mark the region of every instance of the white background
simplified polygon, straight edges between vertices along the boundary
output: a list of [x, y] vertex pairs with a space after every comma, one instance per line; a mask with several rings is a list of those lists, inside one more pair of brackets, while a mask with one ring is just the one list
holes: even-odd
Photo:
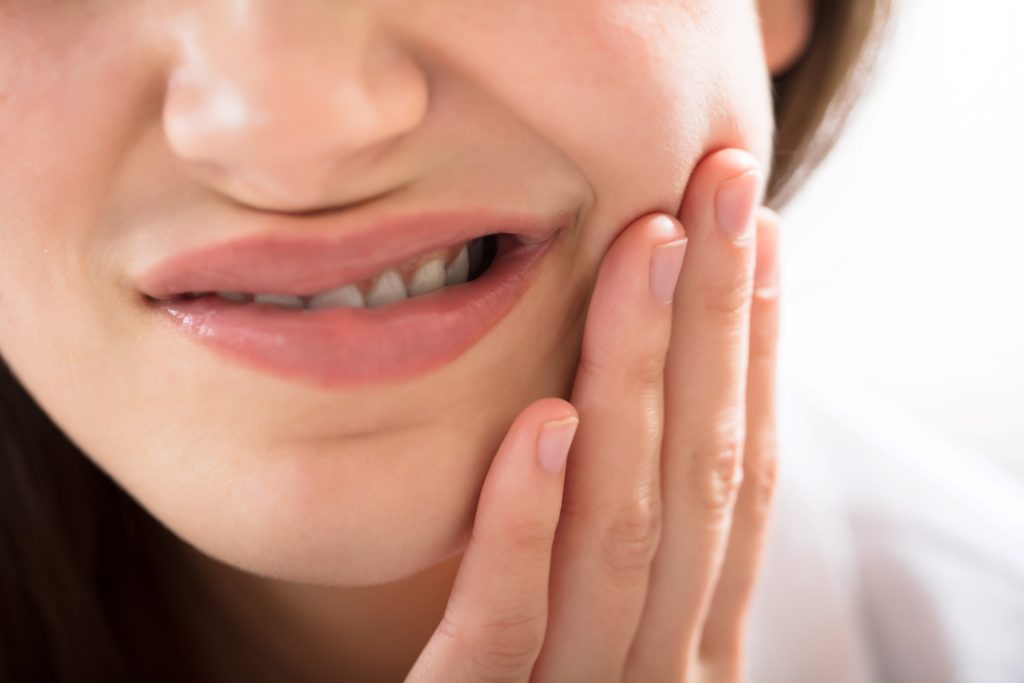
[[841, 392], [844, 385], [868, 391], [940, 437], [1024, 475], [1024, 148], [1024, 0], [897, 0], [899, 7], [872, 86], [855, 113], [840, 144], [814, 178], [784, 212], [782, 259], [784, 360], [802, 374]]

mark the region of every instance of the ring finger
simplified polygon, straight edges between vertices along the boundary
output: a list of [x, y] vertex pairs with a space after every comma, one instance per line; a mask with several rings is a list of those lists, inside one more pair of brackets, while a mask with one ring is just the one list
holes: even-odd
[[742, 676], [745, 628], [761, 559], [774, 491], [778, 453], [776, 423], [775, 379], [779, 320], [778, 247], [778, 218], [771, 210], [761, 209], [758, 214], [757, 248], [758, 256], [755, 274], [755, 291], [751, 308], [750, 359], [747, 378], [746, 433], [743, 461], [743, 481], [733, 513], [733, 520], [724, 562], [701, 636], [700, 648], [703, 665], [711, 668], [718, 676], [713, 680], [739, 680]]

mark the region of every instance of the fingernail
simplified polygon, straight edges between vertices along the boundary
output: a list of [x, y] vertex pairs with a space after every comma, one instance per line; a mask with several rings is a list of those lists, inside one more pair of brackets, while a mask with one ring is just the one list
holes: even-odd
[[656, 246], [652, 251], [650, 270], [650, 288], [655, 300], [665, 304], [671, 304], [681, 269], [687, 245], [687, 238], [682, 238], [677, 240]]
[[579, 421], [577, 417], [573, 416], [544, 423], [541, 428], [537, 444], [537, 457], [542, 468], [546, 471], [553, 474], [559, 474], [563, 471], [571, 444], [575, 434]]
[[734, 240], [741, 239], [750, 231], [761, 185], [760, 174], [757, 169], [751, 169], [744, 173], [722, 183], [716, 192], [716, 219], [720, 227]]
[[768, 295], [776, 289], [778, 276], [778, 253], [777, 230], [772, 226], [767, 228], [763, 227], [758, 236], [757, 251], [754, 280], [755, 294]]

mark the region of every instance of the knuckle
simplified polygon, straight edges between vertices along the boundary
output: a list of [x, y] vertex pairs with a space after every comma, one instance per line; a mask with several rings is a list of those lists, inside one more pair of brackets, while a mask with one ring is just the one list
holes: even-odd
[[757, 303], [756, 311], [752, 313], [750, 333], [751, 339], [751, 363], [760, 362], [766, 364], [774, 364], [779, 335], [779, 321], [778, 308], [762, 300]]
[[704, 313], [711, 318], [731, 320], [748, 316], [752, 300], [752, 283], [751, 278], [738, 274], [725, 281], [707, 282], [698, 285], [696, 295]]
[[743, 487], [749, 487], [749, 493], [753, 512], [760, 516], [766, 516], [771, 506], [777, 486], [778, 450], [776, 435], [774, 433], [761, 436], [757, 445], [757, 458], [745, 466]]
[[697, 471], [692, 479], [698, 489], [698, 498], [707, 510], [717, 515], [723, 515], [728, 512], [742, 484], [744, 476], [742, 465], [742, 439], [738, 435], [702, 448], [697, 448], [692, 462]]
[[640, 353], [626, 359], [625, 368], [627, 380], [634, 385], [643, 386], [659, 385], [664, 375], [665, 360], [664, 349], [659, 348], [655, 352], [645, 353]]
[[628, 386], [643, 386], [656, 384], [660, 382], [664, 372], [664, 348], [649, 352], [638, 352], [628, 347], [619, 350], [607, 344], [595, 344], [584, 350], [580, 360], [579, 373], [585, 377], [602, 378], [613, 378]]
[[766, 391], [761, 387], [766, 383], [774, 381], [774, 375], [778, 367], [775, 343], [762, 341], [752, 334], [748, 367], [748, 376], [757, 379], [759, 386], [755, 389], [764, 392]]
[[472, 628], [462, 627], [445, 618], [439, 628], [449, 637], [457, 641], [468, 660], [474, 679], [498, 683], [521, 681], [532, 668], [542, 646], [546, 627], [547, 615], [546, 611], [527, 613], [492, 620]]
[[778, 342], [779, 324], [779, 310], [776, 299], [768, 299], [762, 296], [757, 302], [751, 316], [751, 336], [754, 342], [752, 351], [756, 354], [768, 356], [774, 355], [775, 347]]
[[700, 646], [700, 656], [704, 670], [709, 672], [711, 680], [724, 682], [743, 681], [743, 668], [742, 664], [745, 658], [745, 647], [742, 634], [736, 633], [731, 636], [720, 639], [712, 645], [702, 642]]
[[601, 554], [607, 572], [617, 578], [633, 579], [646, 576], [659, 544], [662, 526], [661, 500], [655, 495], [639, 496], [617, 509], [610, 519], [605, 529], [601, 545]]
[[549, 523], [545, 520], [533, 519], [512, 522], [502, 532], [504, 536], [503, 543], [507, 544], [513, 556], [528, 556], [549, 553], [553, 542], [553, 533]]

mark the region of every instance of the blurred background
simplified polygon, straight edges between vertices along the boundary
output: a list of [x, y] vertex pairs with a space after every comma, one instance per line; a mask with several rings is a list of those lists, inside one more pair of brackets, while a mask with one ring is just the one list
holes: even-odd
[[1021, 209], [1024, 192], [1024, 2], [1017, 0], [894, 0], [897, 7], [876, 75], [833, 154], [784, 213], [782, 259], [784, 277], [782, 363], [805, 380], [834, 394], [857, 393], [959, 448], [1024, 478], [1024, 222]]

